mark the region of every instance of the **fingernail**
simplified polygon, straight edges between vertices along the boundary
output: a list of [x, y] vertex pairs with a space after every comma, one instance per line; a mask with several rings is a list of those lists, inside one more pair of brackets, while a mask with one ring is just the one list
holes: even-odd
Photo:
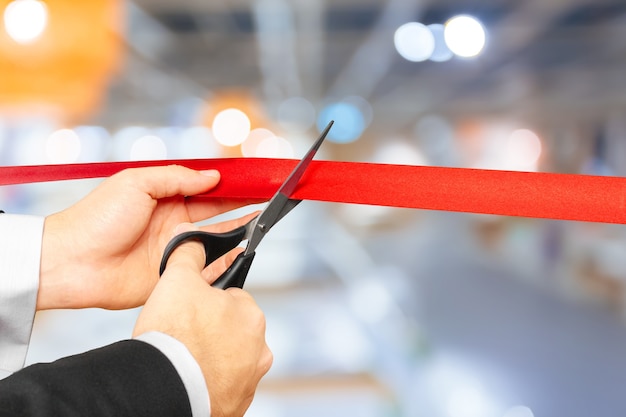
[[212, 169], [213, 170], [208, 170], [200, 171], [201, 174], [209, 177], [218, 178], [220, 177], [220, 175], [219, 171]]

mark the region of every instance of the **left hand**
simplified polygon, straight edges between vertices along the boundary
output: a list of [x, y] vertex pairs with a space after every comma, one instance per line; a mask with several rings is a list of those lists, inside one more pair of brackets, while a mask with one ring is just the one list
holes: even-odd
[[[219, 181], [219, 173], [215, 171], [198, 172], [181, 166], [172, 166], [127, 169], [107, 179], [82, 200], [69, 208], [46, 218], [44, 227], [39, 290], [36, 309], [97, 307], [111, 309], [133, 308], [144, 304], [159, 279], [158, 269], [164, 249], [176, 225], [185, 222], [197, 222], [253, 202], [220, 200], [200, 201], [184, 198], [205, 192], [216, 186]], [[244, 223], [250, 216], [240, 219], [204, 227], [208, 231], [220, 232], [232, 229]], [[236, 255], [236, 250], [221, 263], [228, 264]]]

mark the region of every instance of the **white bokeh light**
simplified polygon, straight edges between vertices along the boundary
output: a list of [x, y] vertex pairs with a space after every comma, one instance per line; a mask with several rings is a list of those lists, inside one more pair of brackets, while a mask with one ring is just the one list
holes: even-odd
[[261, 141], [257, 147], [255, 155], [256, 157], [273, 158], [294, 158], [294, 149], [290, 142], [283, 138], [276, 136], [272, 136]]
[[4, 12], [4, 23], [7, 34], [16, 42], [24, 44], [33, 42], [43, 33], [47, 25], [48, 19], [48, 11], [44, 2], [36, 0], [16, 0], [8, 4]]
[[127, 126], [122, 128], [113, 135], [112, 140], [112, 156], [114, 160], [130, 160], [131, 149], [136, 140], [146, 135], [150, 135], [150, 130], [148, 128], [141, 126]]
[[394, 42], [396, 49], [401, 56], [406, 59], [413, 62], [420, 62], [429, 59], [435, 48], [435, 39], [432, 32], [423, 24], [416, 22], [410, 22], [401, 26], [395, 31], [394, 38]]
[[166, 159], [167, 155], [167, 149], [165, 143], [160, 137], [153, 135], [144, 135], [137, 139], [132, 145], [130, 151], [130, 160], [157, 160]]
[[243, 143], [249, 135], [251, 127], [251, 122], [247, 115], [241, 110], [233, 108], [229, 108], [218, 113], [215, 118], [212, 125], [212, 130], [214, 138], [221, 144], [225, 146], [237, 146]]
[[432, 53], [429, 59], [435, 62], [444, 62], [450, 60], [454, 55], [447, 45], [445, 41], [444, 34], [444, 25], [440, 24], [431, 24], [427, 26], [433, 35], [434, 41], [434, 48]]
[[274, 137], [276, 135], [271, 131], [264, 128], [257, 128], [252, 130], [245, 141], [241, 145], [241, 152], [244, 157], [257, 157], [257, 149], [261, 143], [266, 139]]
[[57, 164], [68, 163], [73, 163], [77, 161], [81, 152], [81, 142], [79, 137], [75, 131], [70, 129], [62, 129], [54, 131], [47, 139], [45, 146], [46, 157], [49, 162]]
[[460, 15], [452, 18], [447, 21], [444, 27], [444, 38], [448, 47], [455, 55], [466, 58], [474, 57], [480, 54], [484, 48], [486, 41], [486, 33], [482, 24], [474, 17], [467, 15]]
[[528, 129], [517, 129], [511, 133], [508, 139], [506, 149], [506, 157], [507, 165], [512, 169], [526, 169], [535, 170], [542, 152], [542, 146], [541, 141], [537, 134]]

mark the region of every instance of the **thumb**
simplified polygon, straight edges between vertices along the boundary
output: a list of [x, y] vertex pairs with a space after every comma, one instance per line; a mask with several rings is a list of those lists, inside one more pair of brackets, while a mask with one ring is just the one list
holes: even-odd
[[[126, 182], [142, 192], [150, 195], [153, 199], [157, 199], [179, 195], [195, 195], [207, 191], [216, 186], [220, 179], [220, 173], [215, 170], [197, 171], [178, 165], [156, 166], [155, 167], [133, 168], [127, 169], [117, 173], [113, 176], [119, 181]], [[114, 181], [112, 187], [117, 186]]]
[[[163, 276], [164, 277], [182, 269], [188, 272], [194, 272], [198, 274], [205, 268], [206, 256], [203, 244], [198, 241], [188, 240], [183, 243], [174, 250], [168, 260]], [[181, 223], [175, 229], [174, 236], [186, 232], [200, 230], [197, 226], [191, 223]]]

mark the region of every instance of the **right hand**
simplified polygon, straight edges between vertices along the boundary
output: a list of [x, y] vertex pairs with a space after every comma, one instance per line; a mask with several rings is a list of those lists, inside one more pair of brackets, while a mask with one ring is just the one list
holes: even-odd
[[[244, 290], [237, 288], [223, 290], [210, 287], [201, 274], [204, 268], [205, 256], [203, 246], [198, 242], [185, 242], [174, 251], [163, 274], [142, 310], [135, 325], [133, 337], [149, 331], [158, 331], [174, 337], [185, 345], [201, 367], [210, 397], [212, 417], [242, 417], [251, 403], [260, 380], [271, 367], [273, 356], [265, 341], [265, 317], [253, 298]], [[176, 230], [180, 233], [191, 229], [192, 225], [182, 225]]]

